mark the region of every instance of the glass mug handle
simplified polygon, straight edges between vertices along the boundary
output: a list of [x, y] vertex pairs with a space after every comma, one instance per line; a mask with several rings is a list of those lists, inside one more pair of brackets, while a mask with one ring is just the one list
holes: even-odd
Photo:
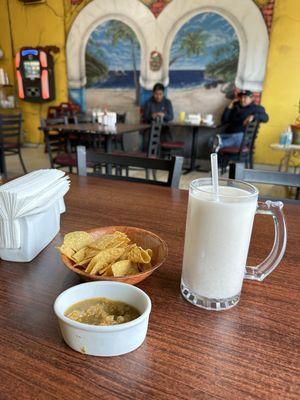
[[287, 238], [287, 233], [285, 219], [282, 209], [283, 209], [283, 203], [279, 201], [275, 202], [268, 200], [263, 203], [258, 203], [258, 207], [256, 213], [257, 214], [269, 215], [273, 217], [275, 228], [275, 234], [273, 247], [271, 251], [267, 257], [263, 262], [256, 266], [246, 266], [245, 279], [255, 280], [259, 281], [263, 281], [278, 265], [283, 257], [286, 248]]

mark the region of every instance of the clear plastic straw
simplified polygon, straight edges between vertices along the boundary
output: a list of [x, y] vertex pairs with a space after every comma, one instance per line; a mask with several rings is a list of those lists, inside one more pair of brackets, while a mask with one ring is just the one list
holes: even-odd
[[217, 153], [212, 153], [211, 156], [211, 166], [212, 178], [213, 192], [215, 199], [215, 201], [219, 201], [219, 192], [218, 173], [218, 157]]

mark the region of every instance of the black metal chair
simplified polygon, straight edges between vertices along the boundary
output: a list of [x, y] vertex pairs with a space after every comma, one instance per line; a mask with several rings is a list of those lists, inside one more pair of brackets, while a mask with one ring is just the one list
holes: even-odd
[[253, 168], [253, 157], [255, 142], [257, 135], [259, 127], [259, 121], [253, 121], [248, 124], [244, 134], [242, 143], [241, 143], [240, 147], [227, 147], [220, 149], [219, 154], [218, 152], [219, 157], [219, 161], [221, 169], [222, 174], [226, 172], [226, 168], [230, 161], [243, 162], [247, 168]]
[[69, 138], [67, 133], [63, 132], [58, 132], [55, 130], [51, 130], [51, 125], [64, 125], [68, 123], [68, 117], [64, 117], [47, 119], [41, 119], [41, 130], [43, 131], [45, 140], [46, 150], [48, 153], [51, 168], [60, 168], [67, 167], [71, 173], [76, 166], [76, 154], [72, 154], [71, 145]]
[[[183, 161], [183, 157], [173, 157], [169, 160], [125, 156], [102, 153], [88, 150], [83, 146], [77, 146], [77, 171], [78, 175], [83, 176], [91, 175], [92, 176], [99, 176], [110, 179], [124, 180], [127, 181], [153, 184], [178, 188], [181, 175]], [[127, 171], [129, 167], [139, 168], [147, 170], [160, 170], [168, 172], [168, 180], [165, 182], [155, 180], [151, 180], [146, 178], [132, 177], [122, 175], [122, 171], [125, 167]], [[98, 168], [94, 168], [94, 173], [87, 173], [87, 167], [90, 163], [99, 166]], [[105, 166], [104, 173], [102, 171], [103, 166]]]
[[244, 164], [242, 163], [233, 163], [233, 162], [229, 164], [229, 178], [234, 179], [243, 180], [249, 182], [265, 184], [276, 185], [296, 188], [296, 194], [295, 199], [300, 200], [300, 174], [283, 173], [275, 171], [270, 171], [249, 169], [245, 169]]
[[16, 155], [19, 157], [22, 168], [25, 174], [27, 171], [22, 157], [21, 150], [21, 138], [22, 118], [21, 114], [0, 115], [0, 174], [2, 173], [3, 177], [7, 180], [7, 169], [5, 159], [6, 156], [11, 156]]
[[[152, 122], [149, 136], [148, 140], [147, 151], [134, 151], [130, 152], [118, 151], [113, 151], [112, 154], [117, 155], [133, 157], [153, 158], [157, 158], [159, 154], [160, 150], [160, 137], [162, 126], [160, 123], [156, 122]], [[146, 179], [149, 179], [149, 172], [150, 171], [146, 170]], [[154, 169], [152, 172], [153, 174], [153, 178], [156, 179], [156, 174]], [[128, 169], [127, 172], [128, 174]]]
[[172, 133], [169, 126], [163, 124], [161, 136], [160, 151], [162, 156], [169, 157], [177, 155], [183, 156], [185, 147], [185, 142], [183, 141], [174, 140], [173, 137]]
[[[100, 135], [94, 135], [86, 132], [82, 133], [76, 132], [68, 132], [68, 139], [70, 142], [72, 152], [76, 153], [76, 147], [79, 145], [83, 145], [88, 147], [97, 148], [104, 148], [104, 138]], [[95, 123], [93, 115], [88, 113], [81, 113], [73, 116], [71, 119], [74, 124], [87, 123]]]
[[[123, 151], [125, 150], [124, 141], [124, 135], [120, 135], [122, 136], [117, 136], [113, 138], [113, 144], [115, 149], [120, 149]], [[126, 123], [126, 112], [124, 113], [117, 113], [116, 120], [117, 124], [124, 123]], [[126, 135], [131, 135], [131, 133], [130, 133]]]

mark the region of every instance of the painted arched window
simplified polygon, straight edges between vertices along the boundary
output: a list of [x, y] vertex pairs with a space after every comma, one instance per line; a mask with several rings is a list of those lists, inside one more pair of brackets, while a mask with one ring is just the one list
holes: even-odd
[[169, 95], [173, 100], [176, 109], [185, 110], [191, 112], [200, 112], [204, 113], [213, 112], [220, 113], [226, 102], [232, 95], [234, 83], [238, 67], [239, 51], [239, 45], [238, 38], [234, 29], [228, 21], [218, 14], [210, 12], [206, 12], [197, 15], [184, 24], [177, 33], [173, 42], [171, 50], [169, 67], [170, 89]]
[[139, 98], [140, 49], [140, 46], [135, 34], [131, 28], [123, 22], [116, 20], [109, 20], [98, 26], [91, 34], [87, 43], [85, 63], [86, 63], [87, 93], [87, 108], [100, 107], [107, 104], [112, 109], [118, 110], [128, 108], [129, 104], [138, 104]]

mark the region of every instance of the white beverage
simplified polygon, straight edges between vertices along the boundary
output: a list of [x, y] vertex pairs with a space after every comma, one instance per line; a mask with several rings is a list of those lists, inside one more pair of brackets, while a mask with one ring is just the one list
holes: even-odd
[[234, 187], [224, 186], [219, 186], [219, 202], [214, 199], [211, 186], [202, 186], [197, 190], [190, 189], [186, 229], [182, 276], [182, 284], [194, 295], [210, 299], [227, 299], [239, 295], [241, 290], [254, 218], [257, 205], [257, 193], [252, 194], [245, 190]]

